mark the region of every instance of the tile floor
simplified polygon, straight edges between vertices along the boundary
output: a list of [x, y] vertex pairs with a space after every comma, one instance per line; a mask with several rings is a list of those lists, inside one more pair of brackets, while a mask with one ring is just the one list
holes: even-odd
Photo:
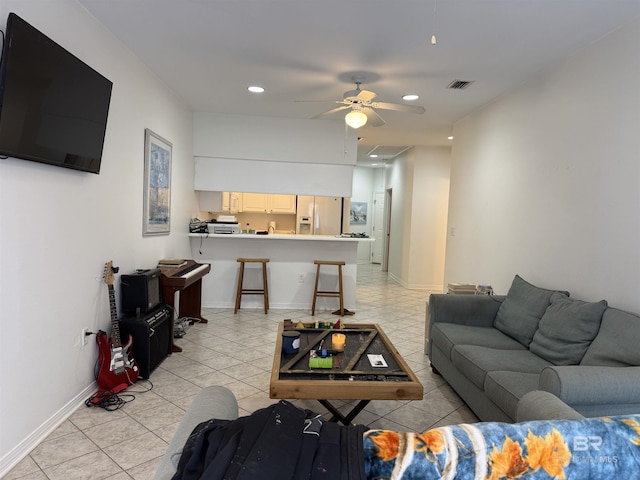
[[[92, 479], [151, 479], [170, 440], [192, 398], [201, 388], [211, 385], [225, 385], [237, 396], [242, 416], [276, 402], [268, 398], [268, 386], [277, 324], [284, 319], [310, 321], [314, 319], [335, 321], [338, 317], [322, 311], [311, 317], [308, 310], [272, 310], [266, 316], [261, 309], [243, 309], [235, 316], [232, 309], [203, 309], [203, 316], [209, 319], [209, 324], [197, 324], [189, 328], [185, 336], [175, 342], [183, 347], [183, 352], [171, 354], [151, 375], [152, 390], [144, 392], [147, 382], [139, 382], [122, 393], [132, 393], [136, 398], [119, 410], [111, 411], [81, 406], [7, 475], [5, 479]], [[423, 401], [372, 401], [354, 421], [374, 428], [419, 431], [435, 426], [466, 422], [477, 422], [476, 418], [453, 391], [442, 379], [431, 372], [428, 359], [423, 352], [425, 308], [428, 292], [405, 289], [393, 281], [376, 265], [358, 265], [356, 316], [347, 317], [349, 322], [379, 323], [424, 385]], [[295, 401], [298, 405], [323, 413], [328, 412], [316, 401]], [[331, 303], [335, 299], [321, 299]]]

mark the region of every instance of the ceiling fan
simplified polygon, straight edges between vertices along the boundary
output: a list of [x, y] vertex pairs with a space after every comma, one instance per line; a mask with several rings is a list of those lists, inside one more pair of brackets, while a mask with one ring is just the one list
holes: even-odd
[[418, 106], [373, 101], [378, 95], [371, 91], [361, 89], [361, 81], [354, 77], [354, 82], [356, 86], [355, 90], [346, 91], [343, 95], [343, 99], [334, 101], [341, 106], [316, 115], [312, 117], [313, 119], [323, 117], [344, 110], [351, 110], [345, 117], [345, 122], [351, 127], [356, 129], [368, 123], [375, 127], [381, 126], [386, 123], [374, 109], [389, 110], [419, 114], [425, 113], [424, 107]]

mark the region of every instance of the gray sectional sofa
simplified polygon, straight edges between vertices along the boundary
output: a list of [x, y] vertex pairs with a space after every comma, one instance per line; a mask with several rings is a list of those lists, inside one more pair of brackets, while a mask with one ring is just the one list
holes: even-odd
[[427, 308], [428, 352], [432, 366], [456, 391], [482, 421], [496, 421], [511, 422], [516, 420], [518, 403], [527, 392], [538, 390], [550, 392], [581, 414], [587, 417], [640, 413], [640, 317], [608, 306], [606, 301], [590, 303], [570, 298], [567, 292], [544, 289], [532, 285], [516, 275], [507, 296], [487, 296], [436, 294], [430, 296]]

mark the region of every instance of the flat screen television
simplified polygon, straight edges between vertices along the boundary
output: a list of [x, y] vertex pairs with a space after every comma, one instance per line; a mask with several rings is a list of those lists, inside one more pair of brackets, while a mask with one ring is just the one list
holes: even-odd
[[90, 67], [15, 14], [10, 12], [7, 22], [6, 33], [0, 68], [0, 155], [39, 162], [99, 174], [112, 87], [112, 82]]

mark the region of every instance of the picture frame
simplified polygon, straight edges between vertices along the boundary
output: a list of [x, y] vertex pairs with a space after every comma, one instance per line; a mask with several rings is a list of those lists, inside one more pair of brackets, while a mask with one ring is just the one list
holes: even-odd
[[165, 235], [170, 233], [171, 180], [172, 144], [149, 129], [145, 129], [144, 168], [144, 188], [143, 235]]
[[350, 215], [350, 225], [366, 225], [367, 221], [367, 209], [368, 205], [367, 202], [351, 202]]

